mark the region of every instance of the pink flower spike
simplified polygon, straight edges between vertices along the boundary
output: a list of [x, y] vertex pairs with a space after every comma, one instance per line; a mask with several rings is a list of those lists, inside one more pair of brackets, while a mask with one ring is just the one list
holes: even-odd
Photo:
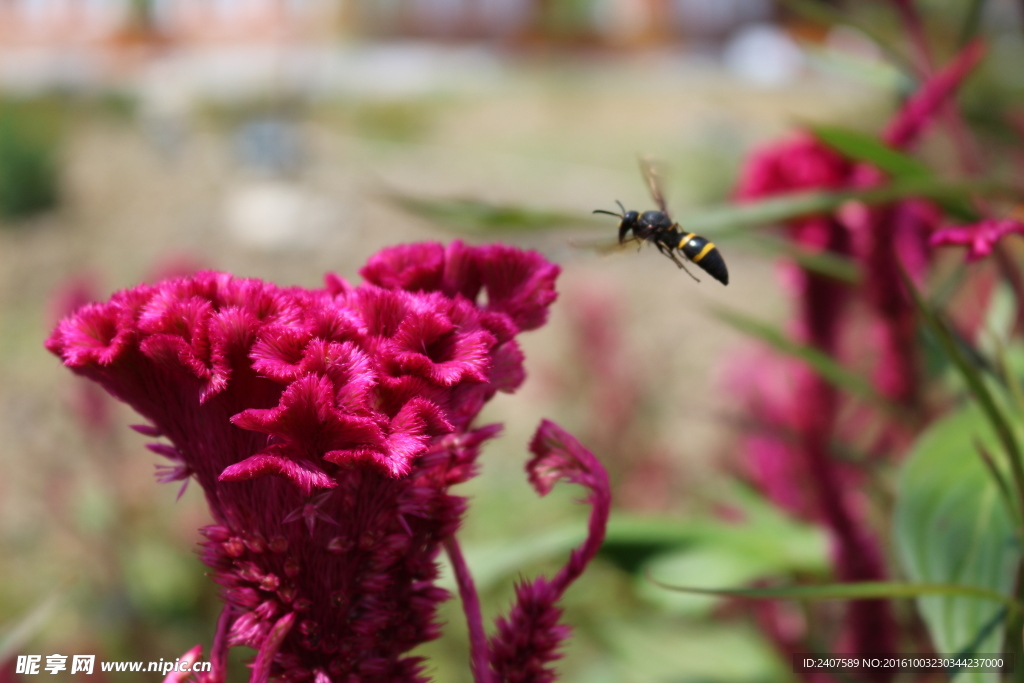
[[542, 497], [550, 491], [558, 479], [585, 486], [590, 491], [586, 502], [593, 506], [588, 526], [588, 536], [583, 546], [573, 551], [570, 561], [553, 582], [560, 592], [565, 590], [571, 582], [575, 580], [598, 551], [604, 539], [611, 502], [611, 495], [607, 472], [594, 455], [573, 436], [551, 421], [543, 420], [531, 442], [530, 451], [535, 455], [527, 464], [530, 482]]
[[915, 94], [909, 98], [900, 111], [884, 132], [883, 139], [887, 144], [897, 148], [904, 148], [914, 143], [928, 122], [937, 115], [942, 106], [954, 95], [964, 80], [974, 69], [984, 56], [985, 47], [982, 42], [975, 40], [964, 47], [946, 67], [937, 72], [921, 85]]
[[530, 449], [534, 456], [527, 465], [530, 482], [541, 496], [547, 495], [552, 489], [557, 480], [563, 478], [572, 483], [581, 484], [591, 489], [592, 495], [608, 495], [607, 473], [599, 461], [576, 438], [553, 422], [543, 419], [531, 442]]
[[966, 258], [967, 262], [974, 262], [990, 255], [995, 244], [1006, 235], [1015, 234], [1024, 235], [1024, 224], [1016, 219], [985, 219], [975, 224], [951, 227], [938, 230], [930, 238], [929, 245], [933, 247], [946, 246], [967, 246]]
[[610, 510], [611, 496], [607, 474], [600, 462], [570, 434], [554, 423], [544, 419], [531, 442], [530, 449], [534, 456], [527, 465], [530, 481], [541, 495], [546, 495], [560, 478], [589, 488], [588, 503], [592, 506], [587, 538], [581, 546], [573, 551], [568, 562], [552, 581], [542, 576], [532, 582], [523, 583], [516, 587], [517, 600], [508, 618], [500, 618], [497, 622], [498, 634], [490, 640], [490, 663], [499, 681], [511, 683], [548, 683], [556, 679], [556, 674], [549, 664], [562, 656], [558, 651], [562, 641], [569, 636], [569, 628], [558, 623], [563, 611], [556, 604], [565, 591], [595, 556], [604, 539]]

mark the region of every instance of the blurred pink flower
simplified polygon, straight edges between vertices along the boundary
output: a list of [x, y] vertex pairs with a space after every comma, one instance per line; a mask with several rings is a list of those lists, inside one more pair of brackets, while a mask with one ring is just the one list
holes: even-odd
[[[813, 190], [833, 190], [847, 187], [851, 181], [855, 166], [806, 132], [800, 132], [785, 141], [754, 151], [745, 162], [736, 194], [740, 201], [759, 199], [785, 193]], [[798, 334], [804, 341], [828, 349], [835, 344], [839, 323], [852, 290], [848, 285], [787, 263], [784, 272], [785, 280], [792, 289], [799, 309], [795, 317]], [[812, 253], [825, 251], [841, 255], [852, 255], [853, 244], [849, 232], [833, 215], [816, 215], [793, 220], [786, 224], [790, 240]]]
[[913, 144], [927, 125], [932, 122], [944, 106], [956, 93], [964, 81], [973, 71], [985, 54], [985, 45], [981, 41], [975, 40], [964, 47], [946, 66], [930, 75], [904, 104], [885, 129], [882, 138], [888, 145], [898, 148], [906, 148]]
[[932, 247], [947, 246], [967, 246], [966, 259], [969, 262], [977, 261], [990, 255], [995, 244], [1004, 237], [1010, 234], [1024, 235], [1024, 223], [1012, 218], [998, 219], [986, 218], [977, 223], [968, 225], [951, 227], [940, 229], [931, 236], [929, 243]]
[[[942, 216], [931, 202], [910, 198], [878, 208], [850, 201], [835, 213], [797, 218], [786, 223], [790, 240], [811, 252], [826, 252], [856, 261], [864, 283], [858, 288], [787, 262], [785, 275], [794, 292], [795, 338], [841, 362], [846, 362], [845, 341], [862, 330], [851, 313], [855, 302], [865, 302], [873, 350], [872, 380], [879, 393], [894, 401], [915, 406], [918, 352], [915, 310], [902, 287], [901, 266], [916, 278], [923, 277], [929, 259], [928, 240]], [[790, 359], [777, 358], [774, 363], [789, 376], [773, 390], [772, 361], [758, 362], [740, 381], [740, 393], [758, 430], [746, 443], [747, 456], [755, 479], [776, 503], [822, 523], [831, 533], [836, 576], [845, 581], [871, 581], [885, 578], [885, 565], [877, 540], [870, 535], [856, 486], [850, 486], [851, 470], [832, 455], [832, 442], [846, 437], [846, 424], [841, 419], [842, 397], [835, 387], [804, 366], [793, 368]], [[867, 189], [886, 182], [885, 173], [872, 166], [847, 160], [805, 132], [750, 155], [741, 177], [736, 197], [746, 200], [799, 191]], [[981, 43], [969, 44], [944, 68], [930, 75], [904, 104], [881, 136], [886, 144], [900, 149], [914, 144], [984, 55]], [[896, 645], [895, 623], [885, 601], [854, 601], [847, 609], [842, 646], [852, 653], [893, 652]], [[899, 427], [883, 430], [880, 440], [895, 443]], [[911, 2], [900, 2], [900, 8], [912, 13]]]
[[[223, 590], [225, 604], [210, 655], [215, 671], [199, 680], [224, 681], [227, 647], [241, 645], [257, 649], [251, 681], [261, 683], [274, 676], [293, 681], [423, 681], [422, 662], [407, 652], [440, 633], [434, 611], [448, 593], [435, 585], [437, 553], [458, 528], [467, 501], [448, 493], [449, 486], [472, 478], [481, 444], [496, 434], [499, 427], [470, 428], [474, 417], [497, 391], [513, 391], [525, 378], [516, 335], [544, 324], [559, 268], [536, 254], [502, 246], [470, 247], [421, 244], [388, 249], [373, 257], [362, 271], [367, 283], [357, 287], [330, 275], [325, 289], [287, 288], [210, 271], [118, 292], [107, 303], [86, 305], [58, 325], [46, 344], [73, 371], [96, 381], [152, 421], [137, 431], [170, 440], [150, 447], [172, 463], [160, 472], [161, 481], [196, 479], [204, 490], [216, 523], [205, 528], [202, 558]], [[600, 465], [579, 455], [590, 478]], [[545, 422], [541, 435], [558, 430]], [[537, 660], [526, 648], [523, 662]]]
[[839, 189], [847, 185], [854, 167], [853, 163], [824, 145], [810, 133], [801, 131], [781, 142], [766, 146], [751, 153], [746, 160], [740, 177], [736, 196], [740, 201], [756, 199], [778, 194], [808, 190]]

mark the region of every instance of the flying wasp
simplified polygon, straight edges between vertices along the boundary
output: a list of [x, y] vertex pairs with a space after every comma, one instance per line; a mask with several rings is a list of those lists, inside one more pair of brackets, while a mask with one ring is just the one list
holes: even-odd
[[661, 253], [668, 257], [695, 280], [700, 281], [687, 268], [676, 252], [695, 264], [724, 285], [728, 285], [728, 271], [718, 248], [707, 239], [692, 232], [682, 233], [679, 224], [673, 221], [666, 207], [660, 181], [652, 164], [647, 159], [641, 159], [640, 167], [658, 209], [644, 212], [629, 211], [617, 200], [621, 213], [595, 209], [594, 213], [608, 214], [620, 218], [618, 233], [619, 244], [637, 240], [641, 243], [653, 243]]

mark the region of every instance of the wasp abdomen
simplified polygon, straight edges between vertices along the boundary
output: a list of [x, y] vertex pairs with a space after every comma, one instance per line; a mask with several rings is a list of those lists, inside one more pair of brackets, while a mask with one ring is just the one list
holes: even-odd
[[723, 258], [715, 245], [705, 238], [690, 232], [683, 236], [680, 240], [677, 248], [692, 262], [696, 264], [714, 278], [723, 284], [728, 285], [728, 272]]

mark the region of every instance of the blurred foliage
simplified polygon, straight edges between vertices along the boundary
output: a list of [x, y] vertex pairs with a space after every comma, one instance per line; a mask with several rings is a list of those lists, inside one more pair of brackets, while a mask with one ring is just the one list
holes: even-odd
[[470, 234], [528, 231], [540, 231], [598, 224], [608, 222], [597, 218], [543, 210], [521, 206], [502, 206], [473, 199], [434, 199], [391, 193], [388, 198], [398, 206], [414, 214], [432, 221], [443, 227]]
[[414, 100], [407, 100], [354, 102], [342, 109], [342, 115], [357, 134], [393, 142], [404, 143], [419, 142], [428, 137], [437, 115], [437, 104], [420, 98]]
[[0, 101], [0, 220], [15, 221], [28, 218], [57, 207], [59, 199], [59, 184], [58, 149], [63, 123], [60, 104], [51, 100], [30, 101]]
[[[949, 416], [936, 423], [919, 439], [904, 468], [894, 522], [896, 546], [910, 577], [915, 581], [951, 583], [990, 590], [1005, 595], [1012, 592], [1022, 556], [1020, 540], [1014, 532], [1014, 521], [981, 457], [969, 457], [977, 449], [998, 450], [998, 442], [980, 410], [973, 408]], [[920, 597], [920, 611], [928, 623], [938, 652], [994, 653], [1000, 651], [1005, 610], [998, 604], [960, 597]], [[977, 683], [999, 680], [999, 674], [964, 672], [956, 680]], [[984, 628], [996, 618], [996, 629]]]
[[133, 123], [138, 114], [139, 108], [139, 98], [131, 92], [123, 89], [113, 88], [104, 90], [86, 101], [89, 106], [101, 116], [123, 123]]

